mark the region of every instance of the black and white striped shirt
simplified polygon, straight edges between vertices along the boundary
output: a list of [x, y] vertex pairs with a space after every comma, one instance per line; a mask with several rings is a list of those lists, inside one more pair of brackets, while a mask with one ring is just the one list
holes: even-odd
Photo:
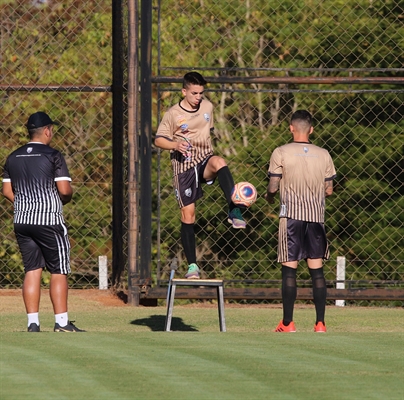
[[3, 182], [11, 182], [15, 197], [14, 202], [14, 223], [19, 224], [42, 225], [58, 225], [64, 223], [63, 212], [63, 206], [55, 182], [61, 180], [66, 180], [71, 181], [68, 169], [64, 158], [60, 152], [44, 144], [35, 142], [30, 142], [16, 150], [8, 156], [4, 167], [3, 178]]

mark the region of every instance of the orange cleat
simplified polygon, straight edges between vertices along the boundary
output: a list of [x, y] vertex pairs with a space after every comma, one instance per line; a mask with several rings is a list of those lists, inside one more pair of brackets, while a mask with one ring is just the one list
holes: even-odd
[[320, 322], [317, 323], [314, 327], [314, 332], [323, 333], [325, 333], [326, 332], [326, 328], [324, 323], [320, 321]]
[[286, 327], [283, 323], [283, 321], [282, 319], [275, 330], [275, 332], [282, 332], [289, 333], [287, 332], [293, 333], [291, 332], [296, 332], [296, 330], [295, 325], [293, 321], [287, 326]]

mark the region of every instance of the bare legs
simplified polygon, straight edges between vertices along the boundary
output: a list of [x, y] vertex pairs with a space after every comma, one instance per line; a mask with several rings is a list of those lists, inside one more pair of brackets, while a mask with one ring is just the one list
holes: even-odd
[[52, 302], [55, 315], [67, 312], [68, 308], [67, 301], [68, 303], [68, 284], [66, 275], [58, 274], [51, 274], [50, 291], [50, 297]]
[[23, 293], [23, 298], [27, 314], [34, 313], [38, 313], [41, 294], [41, 282], [42, 268], [31, 271], [29, 271], [25, 274], [22, 293]]
[[[39, 308], [41, 293], [41, 282], [42, 268], [27, 272], [24, 279], [23, 290], [23, 298], [27, 314], [39, 312]], [[50, 291], [50, 296], [54, 311], [55, 314], [58, 314], [67, 312], [68, 286], [67, 277], [68, 276], [60, 274], [51, 274]]]

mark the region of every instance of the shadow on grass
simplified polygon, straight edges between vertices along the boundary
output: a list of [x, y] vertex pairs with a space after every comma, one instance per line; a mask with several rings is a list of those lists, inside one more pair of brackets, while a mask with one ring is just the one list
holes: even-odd
[[[150, 317], [146, 318], [139, 319], [131, 321], [131, 324], [136, 325], [144, 326], [148, 326], [152, 331], [164, 331], [165, 325], [166, 315], [151, 315]], [[172, 317], [171, 326], [171, 331], [199, 331], [194, 326], [185, 324], [181, 318], [176, 317]]]

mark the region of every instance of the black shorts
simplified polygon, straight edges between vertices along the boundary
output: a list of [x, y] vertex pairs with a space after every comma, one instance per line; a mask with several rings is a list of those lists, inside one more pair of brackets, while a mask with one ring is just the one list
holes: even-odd
[[14, 224], [14, 230], [22, 257], [25, 271], [26, 272], [41, 268], [45, 268], [52, 274], [66, 274], [70, 273], [70, 243], [67, 233], [67, 229], [65, 225], [51, 225], [49, 226], [43, 225]]
[[173, 181], [174, 191], [175, 196], [178, 202], [180, 209], [195, 202], [203, 196], [202, 183], [212, 184], [214, 180], [210, 181], [206, 181], [203, 177], [204, 171], [208, 162], [210, 158], [209, 156], [202, 162], [198, 164], [194, 167], [174, 177]]
[[322, 223], [301, 221], [287, 218], [280, 218], [278, 238], [278, 262], [284, 262], [297, 261], [308, 258], [313, 259], [329, 259], [329, 251], [324, 224]]

